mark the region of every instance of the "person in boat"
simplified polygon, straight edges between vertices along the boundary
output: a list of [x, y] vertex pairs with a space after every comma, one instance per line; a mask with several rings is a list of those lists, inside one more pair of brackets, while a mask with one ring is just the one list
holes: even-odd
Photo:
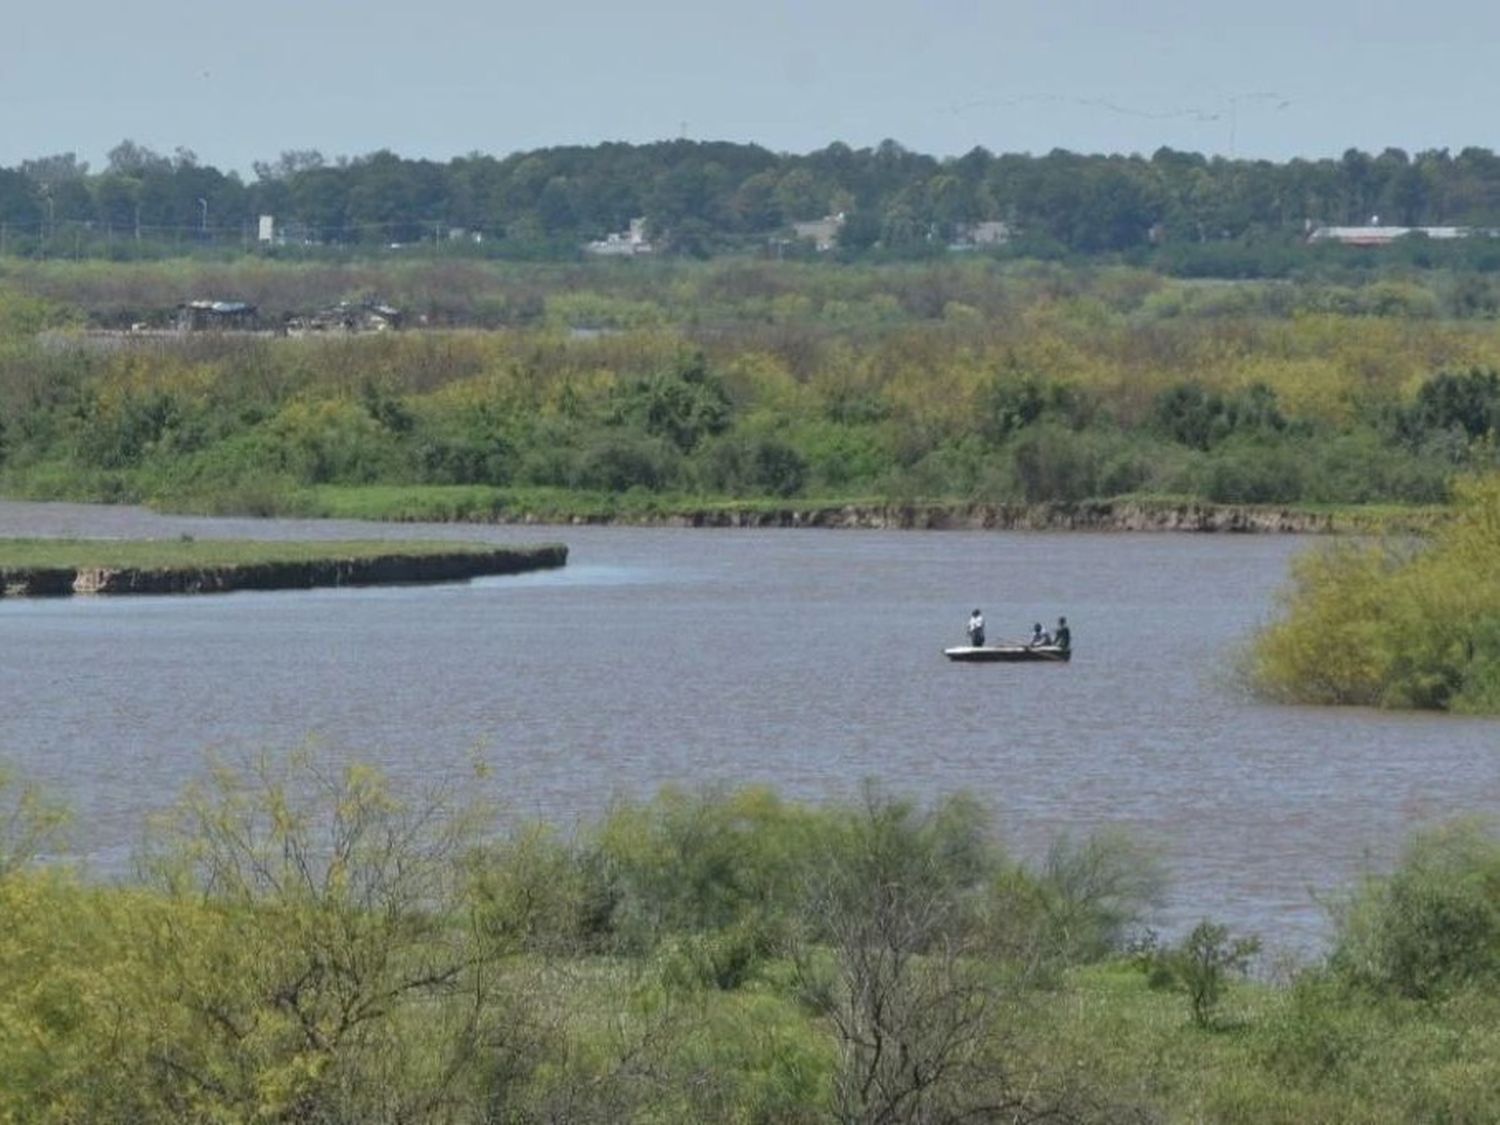
[[1057, 647], [1066, 652], [1070, 650], [1071, 636], [1066, 617], [1059, 616], [1053, 640]]
[[1045, 646], [1049, 646], [1053, 643], [1052, 638], [1040, 623], [1034, 623], [1033, 634], [1029, 642], [1029, 647]]
[[975, 608], [968, 621], [967, 630], [971, 646], [976, 647], [983, 647], [985, 639], [985, 629], [983, 616], [979, 608]]

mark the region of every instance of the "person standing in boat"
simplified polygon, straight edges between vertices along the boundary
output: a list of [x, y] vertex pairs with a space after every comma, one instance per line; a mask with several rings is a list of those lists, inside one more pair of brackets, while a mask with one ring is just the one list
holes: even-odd
[[1052, 638], [1039, 622], [1034, 624], [1033, 633], [1029, 643], [1030, 647], [1043, 646], [1047, 646], [1052, 644]]
[[1070, 650], [1071, 636], [1066, 617], [1059, 616], [1057, 626], [1053, 640], [1057, 647], [1066, 652]]
[[979, 608], [975, 608], [968, 621], [967, 630], [971, 646], [976, 647], [983, 647], [985, 639], [985, 628], [983, 616]]

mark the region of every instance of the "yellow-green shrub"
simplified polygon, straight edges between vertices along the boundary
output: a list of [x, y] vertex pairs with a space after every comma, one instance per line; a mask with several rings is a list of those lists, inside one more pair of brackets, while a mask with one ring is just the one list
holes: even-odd
[[1490, 711], [1500, 709], [1500, 488], [1500, 475], [1461, 483], [1456, 489], [1457, 513], [1422, 550], [1403, 545], [1345, 545], [1304, 558], [1295, 565], [1293, 585], [1285, 597], [1285, 617], [1259, 634], [1250, 655], [1252, 679], [1269, 696], [1295, 701]]

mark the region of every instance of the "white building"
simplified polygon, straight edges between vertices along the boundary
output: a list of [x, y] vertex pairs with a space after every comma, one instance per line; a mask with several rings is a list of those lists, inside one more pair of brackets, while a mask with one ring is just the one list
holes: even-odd
[[610, 232], [604, 239], [592, 241], [585, 245], [585, 252], [602, 256], [632, 256], [652, 253], [654, 249], [646, 234], [646, 219], [642, 217], [630, 220], [628, 231], [622, 232]]
[[817, 252], [826, 252], [832, 249], [836, 243], [838, 234], [846, 219], [843, 212], [820, 219], [793, 223], [792, 228], [796, 239], [812, 241]]
[[1474, 232], [1471, 228], [1448, 226], [1414, 227], [1371, 224], [1364, 226], [1318, 226], [1308, 234], [1308, 242], [1333, 242], [1345, 245], [1373, 247], [1387, 246], [1399, 238], [1419, 233], [1435, 240], [1454, 240], [1470, 237]]
[[1011, 228], [1003, 221], [987, 220], [968, 224], [960, 225], [955, 232], [955, 238], [949, 249], [963, 250], [1001, 246], [1009, 242], [1012, 235]]

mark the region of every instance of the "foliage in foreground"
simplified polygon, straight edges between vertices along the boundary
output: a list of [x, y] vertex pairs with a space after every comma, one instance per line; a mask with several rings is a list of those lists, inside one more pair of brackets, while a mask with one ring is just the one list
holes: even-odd
[[1210, 922], [1152, 956], [1187, 992], [1189, 1003], [1149, 987], [1125, 951], [1159, 885], [1150, 856], [1110, 835], [1059, 845], [1035, 867], [1006, 857], [983, 810], [962, 797], [923, 807], [869, 788], [858, 802], [817, 808], [786, 803], [765, 790], [663, 794], [647, 804], [624, 803], [570, 840], [533, 825], [497, 834], [491, 810], [446, 785], [406, 800], [375, 772], [298, 755], [215, 769], [154, 825], [134, 883], [102, 886], [28, 861], [56, 818], [28, 789], [0, 788], [0, 914], [0, 1118], [7, 1121], [556, 1122], [707, 1120], [745, 1122], [1483, 1121], [1495, 1118], [1500, 1076], [1500, 840], [1473, 825], [1419, 839], [1395, 872], [1355, 887], [1337, 914], [1332, 956], [1281, 986], [1233, 982], [1251, 947]]
[[1298, 560], [1283, 619], [1261, 632], [1250, 655], [1254, 682], [1272, 696], [1296, 701], [1442, 709], [1492, 713], [1500, 710], [1500, 475], [1460, 484], [1455, 515], [1420, 549], [1404, 543], [1345, 545]]

